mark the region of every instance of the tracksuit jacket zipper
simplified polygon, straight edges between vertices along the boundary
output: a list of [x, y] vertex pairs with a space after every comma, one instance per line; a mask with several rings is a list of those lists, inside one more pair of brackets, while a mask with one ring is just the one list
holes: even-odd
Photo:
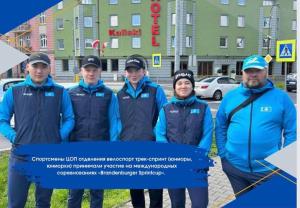
[[251, 102], [250, 107], [250, 124], [249, 128], [248, 141], [248, 162], [250, 170], [251, 173], [252, 171], [251, 156], [251, 140], [252, 134], [251, 136], [252, 124], [252, 116], [253, 106], [253, 102]]

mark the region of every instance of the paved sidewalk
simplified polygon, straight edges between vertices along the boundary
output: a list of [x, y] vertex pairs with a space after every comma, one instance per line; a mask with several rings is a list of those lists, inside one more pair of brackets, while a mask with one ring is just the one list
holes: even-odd
[[[228, 179], [224, 173], [223, 172], [221, 167], [221, 163], [219, 157], [212, 158], [215, 162], [215, 166], [211, 168], [210, 168], [208, 180], [209, 184], [209, 207], [213, 208], [217, 208], [222, 206], [228, 203], [234, 199], [233, 196], [233, 192]], [[170, 208], [171, 206], [168, 193], [166, 189], [164, 189], [163, 198], [163, 207], [166, 208]], [[129, 201], [121, 206], [118, 207], [122, 208], [132, 208], [131, 201]], [[191, 207], [191, 203], [187, 192], [186, 199], [186, 208]], [[148, 193], [145, 194], [146, 198], [146, 207], [149, 207], [149, 197]]]

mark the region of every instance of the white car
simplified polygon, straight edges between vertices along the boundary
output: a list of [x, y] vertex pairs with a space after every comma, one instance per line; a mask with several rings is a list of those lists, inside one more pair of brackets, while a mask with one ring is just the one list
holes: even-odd
[[0, 102], [2, 102], [4, 94], [8, 89], [10, 87], [16, 84], [24, 81], [26, 79], [22, 78], [10, 78], [6, 79], [1, 79], [0, 82]]
[[236, 88], [240, 85], [239, 84], [235, 79], [225, 76], [211, 76], [213, 77], [208, 77], [201, 80], [195, 82], [195, 88], [196, 96], [207, 98], [212, 98], [216, 100], [221, 100], [224, 95], [231, 90]]

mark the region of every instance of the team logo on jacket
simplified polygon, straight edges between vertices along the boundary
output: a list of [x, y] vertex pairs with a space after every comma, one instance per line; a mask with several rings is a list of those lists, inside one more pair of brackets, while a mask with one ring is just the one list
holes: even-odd
[[96, 95], [96, 97], [104, 97], [104, 93], [97, 92]]
[[25, 93], [24, 91], [23, 96], [32, 96], [34, 94], [32, 93]]
[[76, 96], [85, 96], [85, 94], [83, 93], [76, 93]]
[[149, 93], [142, 93], [141, 96], [141, 98], [149, 98]]
[[260, 112], [272, 112], [272, 107], [268, 106], [262, 106], [264, 107], [260, 107]]
[[130, 99], [130, 96], [123, 96], [122, 99]]
[[191, 112], [189, 113], [194, 114], [199, 114], [200, 113], [200, 109], [191, 109]]
[[54, 92], [45, 92], [45, 96], [48, 97], [53, 97], [54, 96]]
[[179, 113], [179, 110], [170, 110], [170, 113]]

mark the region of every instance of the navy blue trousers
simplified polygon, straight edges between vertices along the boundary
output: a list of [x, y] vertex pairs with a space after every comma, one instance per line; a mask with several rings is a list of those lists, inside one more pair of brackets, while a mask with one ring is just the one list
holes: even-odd
[[[227, 176], [230, 182], [234, 192], [236, 196], [237, 197], [253, 189], [254, 188], [267, 180], [267, 178], [261, 181], [253, 186], [249, 187], [251, 185], [258, 181], [267, 175], [271, 173], [271, 171], [261, 172], [245, 172], [238, 169], [231, 164], [227, 159], [223, 158], [222, 159], [222, 168], [225, 173]], [[243, 189], [248, 188], [245, 190]]]
[[[130, 193], [133, 207], [136, 208], [145, 208], [145, 202], [144, 189], [130, 189]], [[150, 207], [151, 208], [162, 208], [163, 190], [161, 189], [149, 189]]]
[[[12, 151], [9, 159], [8, 176], [8, 208], [24, 208], [27, 200], [28, 192], [31, 182], [27, 180], [27, 178], [15, 170], [14, 166], [21, 164], [25, 162], [24, 158], [14, 155]], [[36, 208], [50, 208], [50, 203], [53, 189], [47, 189], [43, 188], [36, 184], [35, 196], [36, 204]]]
[[[72, 190], [69, 190], [68, 204], [68, 208], [81, 208], [82, 199], [84, 191], [84, 189], [76, 189]], [[102, 190], [95, 190], [91, 189], [90, 192], [90, 208], [102, 208], [103, 204], [103, 195], [104, 191]]]

